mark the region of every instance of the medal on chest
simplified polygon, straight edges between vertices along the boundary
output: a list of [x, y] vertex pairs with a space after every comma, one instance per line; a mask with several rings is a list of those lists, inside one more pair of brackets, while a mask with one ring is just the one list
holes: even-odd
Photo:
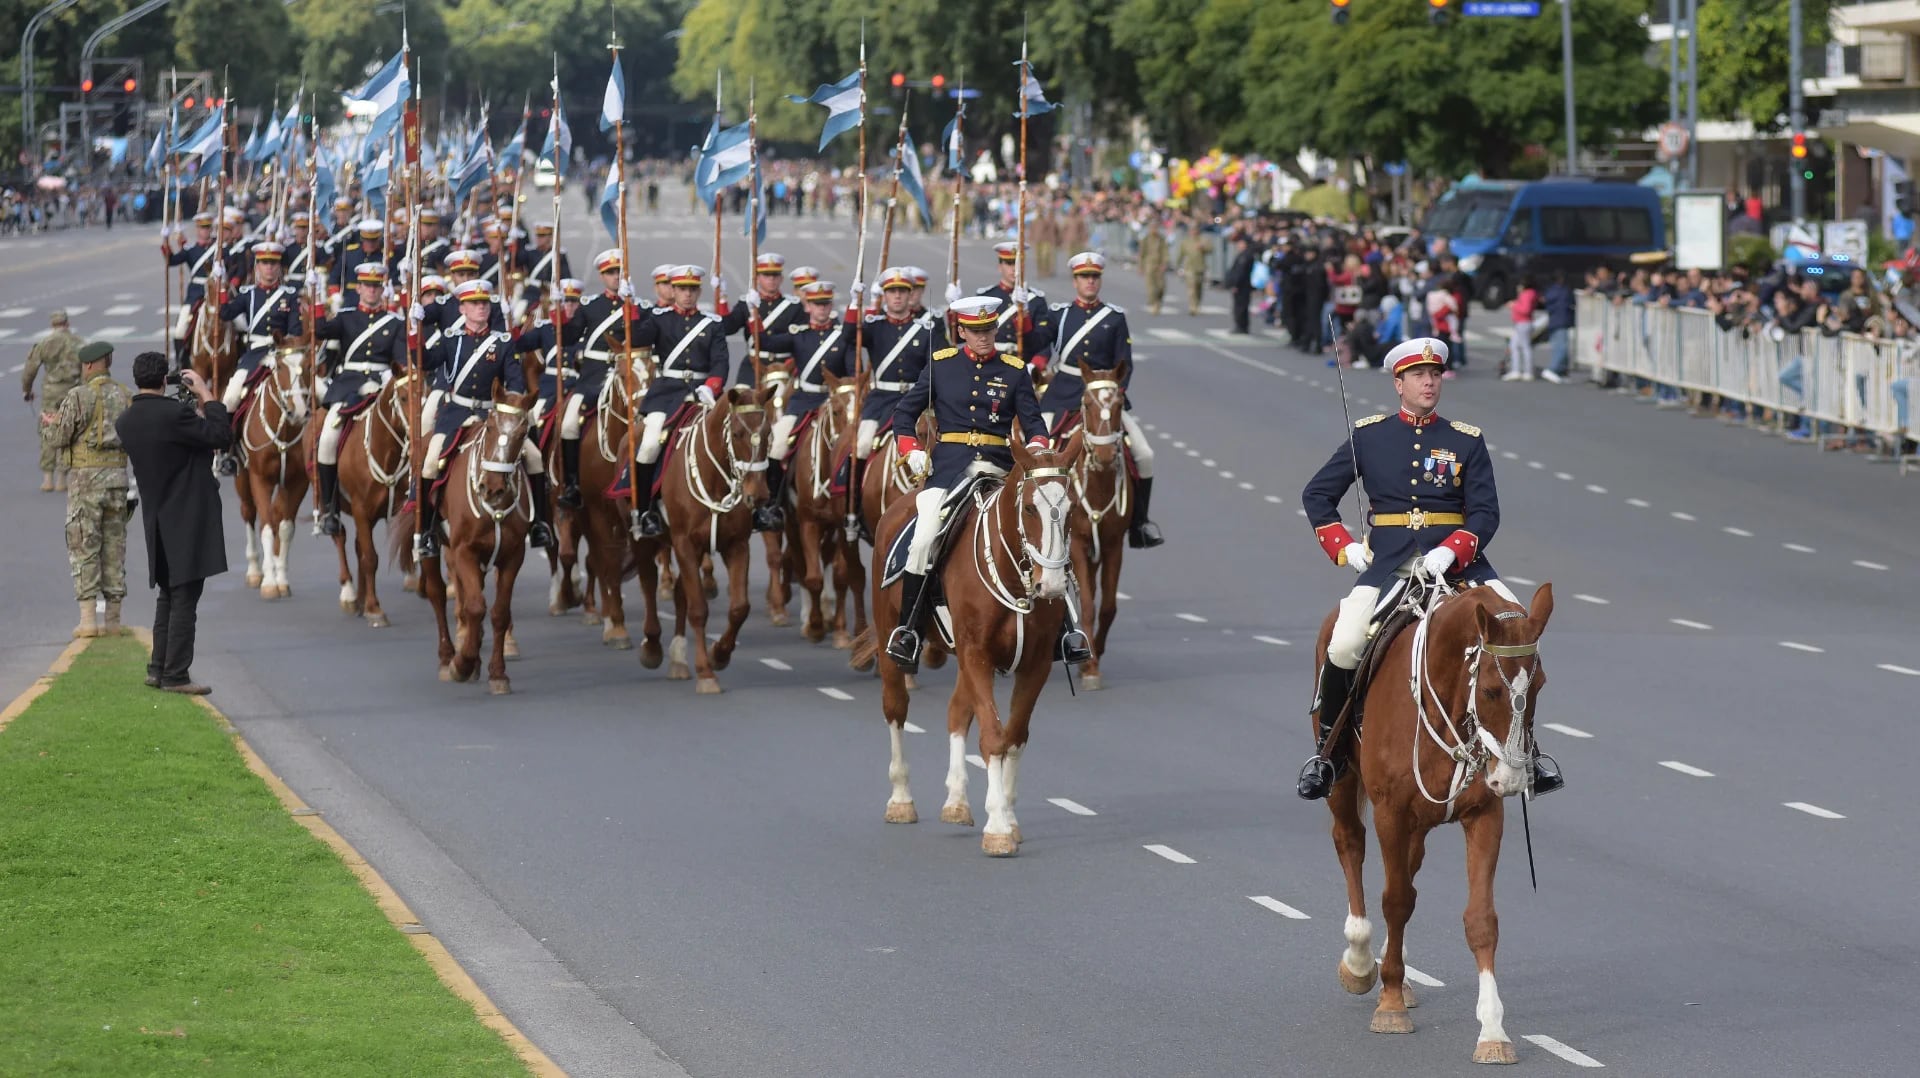
[[1449, 450], [1437, 448], [1431, 450], [1423, 463], [1423, 479], [1434, 486], [1442, 488], [1461, 485], [1461, 467], [1455, 454]]

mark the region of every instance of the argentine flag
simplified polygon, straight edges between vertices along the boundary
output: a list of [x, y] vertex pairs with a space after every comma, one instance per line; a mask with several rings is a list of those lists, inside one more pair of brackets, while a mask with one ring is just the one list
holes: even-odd
[[618, 213], [623, 194], [616, 166], [609, 164], [599, 203], [599, 215], [613, 243], [619, 244]]
[[454, 188], [454, 202], [457, 207], [464, 206], [469, 194], [489, 177], [492, 152], [484, 128], [476, 132], [471, 147], [459, 163], [449, 179]]
[[[1031, 117], [1051, 111], [1058, 106], [1045, 100], [1044, 92], [1040, 83], [1033, 75], [1028, 60], [1016, 61], [1016, 66], [1023, 67], [1024, 79], [1023, 97], [1025, 101], [1025, 115]], [[1016, 112], [1014, 116], [1018, 117], [1020, 113]]]
[[897, 146], [895, 152], [899, 159], [897, 166], [901, 186], [914, 200], [919, 209], [924, 226], [930, 228], [932, 224], [930, 207], [924, 186], [918, 154], [909, 134], [903, 147]]
[[616, 54], [604, 95], [600, 119], [600, 131], [605, 132], [611, 130], [616, 124], [620, 123], [624, 114], [624, 77], [620, 62]]
[[248, 139], [241, 149], [241, 161], [252, 163], [260, 160], [261, 134], [256, 120], [253, 125]]
[[820, 85], [810, 97], [788, 95], [788, 100], [800, 104], [817, 104], [825, 106], [829, 112], [819, 143], [819, 149], [823, 149], [838, 135], [859, 125], [863, 115], [863, 97], [860, 85], [860, 74], [858, 70], [837, 83]]
[[943, 131], [941, 142], [947, 156], [947, 171], [952, 172], [961, 172], [964, 167], [963, 139], [960, 123], [965, 113], [965, 105], [963, 100], [957, 108], [954, 118]]
[[356, 91], [347, 96], [354, 101], [373, 104], [377, 110], [363, 146], [363, 161], [370, 159], [385, 147], [386, 139], [401, 117], [404, 105], [411, 93], [410, 78], [405, 66], [406, 48], [400, 51]]
[[524, 153], [527, 119], [524, 113], [522, 123], [509, 141], [502, 149], [497, 160], [496, 171], [504, 173], [510, 168], [516, 171], [522, 167]]
[[571, 133], [566, 121], [559, 94], [556, 87], [552, 120], [541, 153], [541, 158], [552, 161], [557, 173], [564, 174], [571, 151], [572, 145]]
[[383, 148], [372, 168], [362, 181], [362, 187], [374, 212], [384, 217], [386, 205], [386, 193], [389, 183], [392, 154], [390, 148]]
[[711, 209], [719, 192], [747, 176], [751, 164], [750, 123], [742, 123], [734, 127], [713, 132], [703, 149], [696, 170], [696, 189], [705, 204]]
[[201, 157], [203, 166], [209, 163], [216, 169], [223, 156], [224, 110], [222, 105], [193, 133], [172, 148], [175, 155]]

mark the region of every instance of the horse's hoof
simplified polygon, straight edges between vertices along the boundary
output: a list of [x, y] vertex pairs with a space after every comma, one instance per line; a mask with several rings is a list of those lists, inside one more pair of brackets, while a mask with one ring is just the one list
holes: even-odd
[[957, 804], [942, 805], [941, 818], [942, 822], [966, 827], [973, 827], [975, 822], [969, 803], [962, 802]]
[[1096, 691], [1101, 689], [1103, 684], [1100, 674], [1089, 674], [1087, 675], [1082, 675], [1080, 687], [1085, 690], [1090, 691]]
[[630, 650], [633, 646], [629, 633], [623, 630], [619, 630], [603, 635], [603, 644], [607, 647], [618, 650]]
[[411, 593], [417, 593], [419, 590], [419, 577], [415, 574], [407, 574], [403, 576], [402, 586], [404, 591]]
[[1382, 1034], [1411, 1034], [1414, 1030], [1410, 1015], [1404, 1010], [1375, 1010], [1369, 1026], [1371, 1032]]
[[1351, 994], [1362, 995], [1371, 991], [1376, 982], [1378, 974], [1378, 965], [1374, 965], [1365, 975], [1356, 974], [1349, 970], [1342, 958], [1338, 965], [1339, 978], [1343, 988]]
[[262, 586], [263, 574], [258, 572], [250, 572], [246, 574], [245, 580], [246, 586], [250, 589], [259, 588]]
[[438, 677], [441, 682], [450, 683], [454, 681], [453, 670], [451, 665], [444, 664], [439, 667], [438, 673]]
[[776, 627], [785, 627], [790, 624], [791, 618], [787, 610], [783, 607], [777, 607], [769, 610], [769, 619], [771, 624]]
[[886, 807], [885, 816], [885, 821], [890, 824], [915, 824], [918, 820], [917, 811], [915, 805], [911, 800], [906, 802], [889, 802]]
[[373, 629], [386, 628], [390, 626], [390, 622], [387, 616], [383, 613], [377, 613], [366, 616], [365, 620], [368, 627]]
[[814, 625], [810, 624], [803, 627], [803, 638], [811, 643], [818, 643], [826, 637], [826, 631], [824, 625]]
[[982, 836], [982, 850], [986, 855], [994, 857], [1007, 857], [1012, 856], [1017, 852], [1019, 844], [1017, 838], [1011, 834], [997, 834], [987, 833]]
[[853, 636], [844, 630], [836, 630], [833, 635], [832, 642], [833, 648], [837, 650], [847, 650], [851, 648], [853, 643]]
[[340, 606], [343, 612], [352, 615], [359, 614], [357, 600], [350, 598], [342, 598], [340, 601]]
[[657, 669], [662, 663], [664, 656], [662, 647], [657, 640], [644, 640], [639, 650], [639, 661], [644, 669]]
[[277, 597], [282, 598], [286, 598], [291, 596], [291, 590], [289, 585], [282, 584], [277, 586]]
[[692, 676], [690, 667], [683, 662], [676, 661], [670, 664], [667, 676], [669, 680], [689, 680]]
[[919, 687], [919, 683], [916, 675], [908, 674], [903, 677], [904, 687], [907, 691], [916, 691]]
[[1477, 1044], [1472, 1060], [1478, 1064], [1512, 1065], [1518, 1062], [1516, 1051], [1512, 1043], [1508, 1041], [1482, 1041]]
[[259, 588], [259, 593], [262, 599], [269, 600], [275, 600], [280, 596], [276, 586], [269, 584], [262, 584]]
[[505, 678], [489, 679], [488, 689], [489, 695], [507, 695], [511, 693], [510, 679]]
[[1021, 830], [1017, 823], [1011, 827], [1010, 834], [1016, 846], [1023, 842]]
[[520, 651], [517, 641], [510, 631], [506, 635], [502, 645], [503, 657], [510, 660], [520, 658]]
[[696, 693], [702, 695], [718, 694], [723, 691], [717, 678], [708, 678], [704, 677], [699, 679], [696, 684]]
[[582, 615], [582, 625], [590, 627], [596, 627], [602, 624], [602, 617], [596, 612], [589, 611]]
[[703, 590], [706, 598], [711, 601], [717, 598], [718, 592], [717, 580], [711, 578], [705, 578], [703, 581]]

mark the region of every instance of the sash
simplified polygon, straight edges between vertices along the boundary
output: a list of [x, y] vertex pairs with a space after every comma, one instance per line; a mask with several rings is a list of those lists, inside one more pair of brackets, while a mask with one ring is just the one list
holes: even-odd
[[585, 339], [582, 350], [596, 350], [595, 347], [611, 329], [614, 325], [622, 320], [625, 314], [625, 300], [617, 301], [615, 312], [592, 330]]
[[543, 273], [551, 266], [556, 252], [550, 249], [538, 260], [526, 276], [529, 281], [537, 283], [541, 281]]
[[214, 245], [208, 245], [189, 268], [188, 273], [189, 278], [196, 281], [204, 280], [206, 275], [204, 271], [209, 259], [217, 249]]
[[489, 333], [476, 348], [473, 353], [457, 371], [450, 383], [448, 393], [454, 395], [461, 395], [461, 386], [465, 379], [471, 374], [478, 364], [488, 353], [498, 338]]
[[385, 312], [377, 319], [370, 322], [366, 329], [349, 344], [344, 354], [343, 367], [348, 366], [355, 362], [354, 353], [365, 345], [379, 329], [396, 318], [395, 314], [391, 312]]
[[674, 365], [696, 338], [700, 336], [705, 327], [715, 321], [709, 314], [703, 316], [675, 346], [660, 366], [660, 374], [664, 377], [684, 380], [684, 375], [692, 372], [682, 372], [673, 370]]
[[844, 326], [844, 322], [836, 322], [834, 329], [820, 344], [796, 376], [796, 384], [802, 389], [817, 391], [824, 387], [809, 381], [808, 375], [815, 370], [840, 339]]
[[256, 288], [253, 293], [254, 298], [264, 294], [268, 298], [265, 306], [252, 312], [247, 322], [247, 331], [249, 335], [258, 334], [261, 320], [273, 310], [274, 300], [279, 296], [280, 288], [268, 293], [263, 293]]
[[761, 321], [763, 329], [771, 330], [776, 324], [781, 315], [795, 302], [792, 297], [783, 296], [780, 301]]
[[873, 378], [876, 382], [883, 380], [883, 376], [888, 373], [891, 366], [902, 354], [904, 350], [917, 336], [923, 324], [916, 320], [908, 325], [909, 327], [873, 371]]
[[[1061, 365], [1060, 369], [1067, 369], [1066, 361], [1074, 349], [1083, 341], [1087, 334], [1114, 309], [1110, 306], [1103, 306], [1084, 322], [1067, 341], [1064, 348], [1060, 347], [1060, 334], [1056, 333], [1056, 349], [1054, 355], [1054, 363]], [[1060, 331], [1064, 332], [1065, 317], [1060, 319]]]

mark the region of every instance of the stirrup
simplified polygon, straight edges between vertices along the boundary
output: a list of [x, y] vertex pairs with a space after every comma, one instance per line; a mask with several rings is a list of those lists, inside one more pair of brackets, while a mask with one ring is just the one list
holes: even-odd
[[563, 485], [562, 491], [557, 496], [556, 501], [559, 506], [569, 509], [580, 509], [583, 503], [580, 489], [577, 482], [570, 480]]
[[1296, 793], [1303, 799], [1314, 800], [1327, 798], [1339, 776], [1339, 768], [1330, 760], [1316, 753], [1303, 766], [1298, 777]]
[[1085, 633], [1077, 628], [1068, 628], [1063, 631], [1057, 646], [1057, 659], [1069, 665], [1079, 665], [1090, 661], [1092, 657], [1089, 641]]
[[665, 523], [654, 507], [649, 506], [646, 510], [636, 510], [632, 517], [631, 528], [636, 539], [656, 538], [664, 534], [666, 530]]
[[887, 654], [904, 673], [912, 674], [917, 672], [922, 646], [921, 638], [918, 630], [905, 626], [898, 626], [890, 634], [886, 647]]
[[784, 516], [779, 506], [770, 504], [757, 507], [752, 511], [752, 522], [753, 530], [757, 532], [771, 532], [781, 530], [784, 526]]
[[531, 546], [544, 549], [553, 546], [553, 537], [551, 527], [544, 521], [536, 520], [530, 523], [528, 534], [528, 541]]
[[1566, 782], [1554, 758], [1544, 753], [1537, 753], [1533, 760], [1533, 780], [1530, 796], [1536, 798], [1563, 788]]
[[218, 475], [224, 478], [231, 478], [237, 475], [238, 467], [238, 458], [229, 451], [221, 451], [215, 458], [215, 470]]
[[1137, 549], [1157, 547], [1163, 545], [1164, 539], [1157, 525], [1149, 520], [1129, 528], [1128, 542], [1130, 547]]
[[335, 537], [343, 534], [343, 527], [337, 510], [327, 510], [322, 512], [316, 523], [316, 528], [319, 534], [330, 537]]
[[423, 530], [414, 537], [414, 556], [416, 561], [439, 557], [440, 552], [437, 537], [432, 534], [430, 530]]

